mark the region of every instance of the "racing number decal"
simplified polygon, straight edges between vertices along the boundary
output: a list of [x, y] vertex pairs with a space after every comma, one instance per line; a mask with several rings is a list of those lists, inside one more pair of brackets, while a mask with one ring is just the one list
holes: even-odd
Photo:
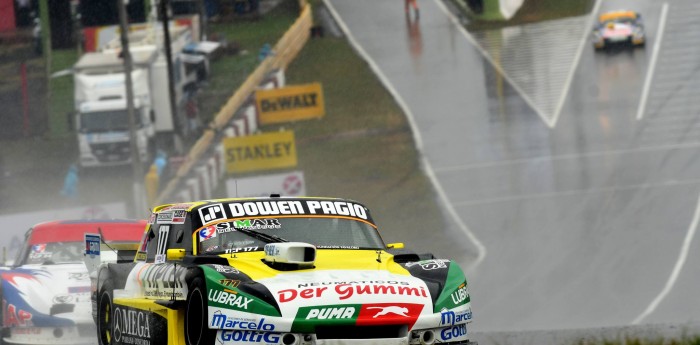
[[159, 228], [158, 242], [157, 246], [157, 250], [155, 258], [155, 262], [156, 264], [160, 263], [164, 263], [166, 260], [166, 256], [167, 242], [170, 226], [168, 225], [161, 225]]

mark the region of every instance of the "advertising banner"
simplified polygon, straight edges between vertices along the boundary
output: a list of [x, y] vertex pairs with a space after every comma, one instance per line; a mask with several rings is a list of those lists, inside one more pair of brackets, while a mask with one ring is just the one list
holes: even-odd
[[306, 189], [303, 171], [298, 170], [283, 173], [263, 175], [243, 178], [229, 178], [226, 182], [227, 195], [234, 197], [266, 197], [272, 194], [278, 194], [282, 196], [306, 196]]
[[289, 168], [297, 167], [297, 159], [294, 132], [290, 131], [282, 131], [246, 136], [225, 138], [223, 141], [226, 160], [226, 169], [228, 173], [235, 173], [274, 169]]
[[259, 116], [260, 125], [280, 123], [323, 117], [325, 113], [325, 108], [321, 83], [313, 83], [311, 84], [300, 85], [274, 89], [256, 91], [256, 104]]

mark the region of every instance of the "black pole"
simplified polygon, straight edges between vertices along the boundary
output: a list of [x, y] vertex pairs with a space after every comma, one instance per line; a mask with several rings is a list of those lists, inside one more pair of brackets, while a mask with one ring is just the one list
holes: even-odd
[[175, 89], [174, 88], [174, 75], [172, 63], [172, 59], [171, 40], [169, 30], [169, 21], [167, 7], [168, 9], [168, 0], [160, 0], [159, 6], [161, 19], [163, 25], [164, 43], [164, 49], [166, 56], [166, 60], [168, 75], [168, 85], [171, 111], [171, 115], [175, 124], [180, 125], [178, 114]]
[[120, 24], [121, 52], [124, 62], [124, 66], [128, 123], [130, 135], [130, 148], [133, 177], [133, 192], [134, 202], [131, 215], [136, 216], [145, 211], [144, 206], [142, 202], [144, 195], [142, 180], [144, 176], [142, 170], [139, 150], [137, 144], [137, 139], [135, 133], [136, 126], [135, 113], [133, 99], [133, 92], [132, 75], [133, 63], [129, 48], [127, 16], [126, 7], [123, 0], [116, 0], [118, 8]]
[[199, 28], [200, 32], [199, 36], [199, 40], [206, 40], [207, 38], [207, 21], [208, 19], [206, 14], [206, 10], [204, 4], [204, 0], [197, 0], [198, 11], [199, 15], [199, 24], [200, 22]]

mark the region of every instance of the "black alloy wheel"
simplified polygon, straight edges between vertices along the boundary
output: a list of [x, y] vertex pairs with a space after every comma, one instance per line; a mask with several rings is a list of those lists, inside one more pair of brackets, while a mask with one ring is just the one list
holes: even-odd
[[110, 345], [114, 343], [113, 324], [112, 324], [114, 315], [113, 311], [112, 294], [112, 290], [111, 283], [105, 282], [100, 292], [97, 301], [98, 305], [97, 310], [97, 332], [99, 345]]

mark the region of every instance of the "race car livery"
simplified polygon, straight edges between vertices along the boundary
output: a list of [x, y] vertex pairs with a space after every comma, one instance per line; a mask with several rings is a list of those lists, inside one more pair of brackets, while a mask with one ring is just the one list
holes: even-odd
[[616, 46], [626, 46], [631, 47], [644, 45], [646, 41], [646, 36], [640, 13], [632, 11], [620, 10], [603, 13], [599, 16], [598, 22], [593, 30], [593, 36], [592, 40], [595, 48], [599, 50]]
[[26, 233], [24, 245], [12, 267], [5, 267], [0, 271], [2, 303], [2, 325], [1, 334], [3, 343], [26, 344], [95, 344], [96, 334], [91, 308], [91, 284], [85, 264], [83, 263], [84, 233], [101, 231], [107, 243], [116, 246], [131, 242], [135, 248], [146, 226], [146, 221], [117, 220], [113, 221], [56, 221], [43, 223], [36, 225]]
[[154, 209], [134, 262], [101, 264], [98, 269], [94, 299], [100, 345], [135, 344], [141, 345], [182, 344], [190, 345], [275, 344], [424, 344], [441, 343], [470, 344], [468, 326], [472, 319], [467, 280], [461, 268], [450, 260], [434, 258], [431, 254], [399, 253], [404, 244], [384, 244], [367, 207], [351, 200], [322, 198], [290, 198], [274, 196], [267, 198], [223, 199], [164, 205]]

